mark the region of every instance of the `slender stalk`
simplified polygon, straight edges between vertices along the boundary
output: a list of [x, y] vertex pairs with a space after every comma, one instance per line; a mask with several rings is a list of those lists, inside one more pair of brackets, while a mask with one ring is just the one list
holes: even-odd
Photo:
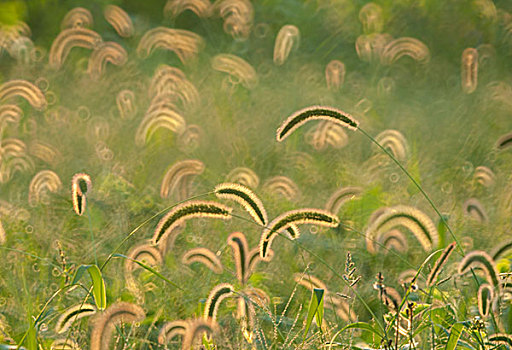
[[399, 330], [400, 314], [400, 310], [397, 310], [396, 315], [396, 322], [395, 339], [395, 349], [398, 350], [399, 334]]
[[[343, 279], [342, 275], [335, 269], [331, 266], [321, 257], [317, 254], [311, 250], [305, 247], [296, 240], [291, 239], [285, 235], [279, 233], [279, 235], [292, 242], [298, 246], [298, 247], [307, 252], [317, 259], [320, 263], [327, 267], [337, 277], [346, 285], [351, 288], [353, 292], [370, 314], [374, 318], [381, 329], [384, 333], [385, 337], [387, 337], [387, 332], [384, 326], [377, 318], [375, 314], [364, 300], [364, 298], [357, 292], [355, 288], [351, 287], [349, 283]], [[231, 213], [232, 216], [252, 223], [262, 228], [265, 228], [273, 231], [271, 228], [256, 222], [254, 220], [241, 216]]]
[[[200, 194], [179, 202], [167, 207], [145, 220], [129, 233], [115, 248], [109, 255], [105, 261], [100, 268], [101, 272], [111, 260], [117, 252], [127, 240], [140, 230], [143, 226], [150, 222], [153, 219], [162, 214], [168, 210], [182, 203], [199, 197], [206, 196], [214, 192], [209, 192]], [[93, 288], [91, 287], [82, 301], [81, 308], [85, 303], [85, 302], [91, 293]], [[66, 338], [66, 342], [69, 338], [70, 332], [68, 331]], [[70, 330], [76, 320], [71, 324]]]
[[105, 262], [101, 265], [100, 269], [102, 272], [105, 267], [126, 241], [130, 238], [136, 233], [145, 225], [158, 216], [162, 214], [176, 206], [185, 202], [198, 198], [209, 195], [215, 193], [212, 191], [193, 196], [191, 197], [173, 204], [163, 209], [152, 216], [145, 220], [130, 232], [114, 249], [107, 258]]
[[97, 257], [97, 248], [94, 241], [95, 239], [93, 230], [91, 217], [89, 207], [90, 209], [90, 205], [87, 205], [86, 209], [88, 220], [90, 234], [91, 238], [91, 242], [93, 246], [94, 258], [95, 263], [96, 265], [98, 264]]
[[[37, 316], [34, 321], [34, 327], [36, 327], [42, 316], [45, 311], [50, 304], [61, 292], [73, 287], [79, 286], [85, 289], [82, 285], [78, 284], [72, 284], [74, 285], [63, 286], [65, 287], [61, 288], [54, 293], [47, 301]], [[18, 344], [16, 349], [20, 349], [20, 348], [27, 336], [30, 330], [29, 326], [29, 330], [26, 331]]]
[[[405, 295], [400, 304], [398, 308], [399, 313], [401, 309], [402, 309], [406, 302], [408, 297], [412, 290], [412, 286], [417, 279], [423, 269], [433, 256], [435, 256], [437, 253], [442, 251], [442, 249], [439, 249], [430, 254], [423, 262], [416, 273], [408, 287], [406, 291]], [[393, 322], [393, 320], [392, 319], [389, 323], [390, 326]], [[397, 325], [398, 327], [398, 322]]]
[[359, 127], [358, 126], [358, 130], [375, 144], [387, 155], [393, 160], [412, 182], [418, 189], [429, 203], [436, 213], [442, 222], [446, 227], [452, 237], [456, 242], [460, 252], [461, 256], [466, 255], [462, 246], [454, 233], [443, 216], [439, 211], [437, 207], [432, 200], [423, 189], [419, 184], [405, 168], [395, 157], [376, 140], [364, 130]]

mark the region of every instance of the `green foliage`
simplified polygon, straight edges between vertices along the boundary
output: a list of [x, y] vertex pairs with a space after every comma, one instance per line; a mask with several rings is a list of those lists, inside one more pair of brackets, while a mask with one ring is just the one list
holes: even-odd
[[451, 327], [450, 334], [448, 340], [446, 344], [445, 350], [454, 350], [457, 346], [459, 340], [464, 330], [464, 325], [461, 323], [456, 323]]
[[321, 329], [322, 325], [324, 309], [324, 289], [314, 288], [312, 294], [309, 306], [306, 321], [303, 340], [304, 338], [305, 340], [313, 320], [314, 318], [318, 327]]
[[[196, 336], [206, 349], [270, 349], [490, 349], [490, 340], [503, 341], [512, 330], [511, 273], [512, 256], [506, 245], [498, 259], [491, 252], [510, 232], [512, 154], [506, 142], [497, 148], [496, 141], [511, 131], [512, 2], [504, 0], [286, 0], [238, 1], [216, 1], [209, 16], [200, 17], [190, 8], [173, 16], [162, 0], [0, 0], [0, 83], [24, 80], [36, 89], [10, 91], [0, 85], [0, 280], [0, 349], [51, 349], [53, 341], [71, 341], [88, 350], [94, 320], [76, 319], [62, 340], [54, 327], [64, 310], [93, 298], [100, 314], [108, 313], [107, 302], [125, 301], [143, 307], [147, 319], [137, 324], [121, 323], [115, 327], [116, 348], [151, 349], [180, 349], [182, 337], [161, 344], [160, 333], [167, 322], [203, 317], [205, 300], [212, 287], [226, 282], [236, 286], [234, 296], [226, 300], [217, 317], [219, 332], [210, 337]], [[153, 243], [149, 243], [162, 215], [188, 200], [208, 201], [215, 198], [211, 188], [222, 182], [242, 183], [260, 200], [271, 218], [302, 208], [324, 208], [332, 194], [344, 187], [361, 188], [361, 194], [344, 200], [334, 222], [324, 212], [297, 217], [300, 234], [296, 240], [280, 239], [272, 248], [270, 262], [254, 261], [249, 279], [241, 281], [236, 275], [238, 259], [234, 259], [226, 238], [233, 232], [244, 232], [249, 248], [257, 248], [266, 220], [257, 203], [237, 194], [256, 212], [257, 220], [251, 220], [246, 211], [235, 205], [230, 222], [197, 215], [183, 223], [177, 216]], [[126, 62], [117, 65], [114, 51], [104, 54], [99, 77], [90, 75], [88, 66], [103, 44], [81, 41], [61, 49], [68, 54], [59, 70], [49, 66], [49, 58], [67, 13], [78, 6], [90, 11], [92, 23], [74, 23], [97, 32], [103, 43], [118, 44], [126, 51]], [[426, 253], [403, 225], [384, 227], [375, 256], [369, 253], [365, 236], [368, 226], [385, 210], [399, 206], [416, 207], [437, 224], [439, 244]], [[480, 264], [472, 264], [463, 277], [456, 272], [462, 257], [475, 250], [486, 251], [491, 258], [484, 261], [495, 288], [488, 317], [478, 316], [477, 289], [487, 280]], [[160, 39], [148, 57], [142, 57], [137, 49], [144, 34], [159, 26], [198, 34], [205, 43], [196, 51], [190, 49], [185, 40]], [[281, 66], [272, 61], [277, 33], [289, 23], [300, 29], [300, 39]], [[91, 175], [93, 186], [87, 193], [87, 209], [82, 217], [72, 212], [71, 177], [80, 171]], [[249, 89], [242, 84], [245, 72], [236, 68], [216, 70], [211, 63], [218, 54], [237, 55], [253, 68], [259, 82]], [[479, 55], [476, 90], [469, 95], [462, 89], [463, 65], [461, 54], [467, 48], [475, 48]], [[218, 275], [200, 264], [183, 265], [183, 253], [200, 246], [213, 251], [224, 267]], [[105, 17], [106, 5], [119, 5], [133, 23], [134, 36], [122, 37]], [[162, 195], [164, 173], [178, 162], [193, 158], [205, 164], [203, 173], [179, 172], [168, 182], [168, 195]], [[276, 142], [276, 132], [286, 118], [309, 106], [328, 106], [320, 114], [337, 119], [338, 125], [316, 120], [314, 113], [300, 115], [282, 130], [283, 142]], [[431, 285], [427, 283], [436, 249], [441, 250], [454, 240], [458, 243]], [[414, 46], [388, 47], [388, 43], [400, 38], [418, 39], [429, 49], [429, 62], [417, 60]], [[134, 138], [144, 119], [157, 109], [165, 118], [149, 128], [141, 145]], [[157, 68], [164, 63], [178, 72], [160, 86], [162, 94], [154, 94]], [[489, 220], [483, 221], [462, 209], [469, 198], [479, 199]], [[341, 61], [346, 70], [337, 83], [325, 70], [332, 60]], [[183, 117], [185, 129], [174, 132], [165, 108]], [[375, 145], [377, 136], [388, 129], [404, 136]], [[245, 27], [237, 21], [246, 13], [251, 23], [246, 35], [232, 32]], [[38, 110], [29, 98], [43, 95], [48, 105]], [[342, 113], [348, 113], [359, 122], [358, 131], [345, 130], [343, 124], [357, 124]], [[54, 172], [56, 183], [37, 177], [43, 171]], [[385, 52], [396, 52], [396, 60], [383, 59]], [[183, 50], [195, 58], [182, 61]], [[342, 269], [348, 252], [350, 269]], [[9, 112], [12, 104], [23, 113]], [[486, 179], [482, 166], [492, 171]]]
[[86, 270], [89, 274], [92, 282], [92, 290], [96, 306], [100, 311], [105, 309], [107, 305], [106, 296], [106, 290], [105, 283], [103, 279], [101, 271], [97, 265], [80, 265], [77, 269], [73, 278], [71, 284], [77, 284]]
[[25, 20], [27, 13], [27, 7], [25, 1], [21, 0], [8, 0], [0, 2], [0, 25], [13, 25], [21, 21]]
[[177, 288], [181, 289], [179, 286], [165, 277], [160, 273], [153, 268], [147, 265], [140, 261], [133, 259], [122, 254], [115, 253], [112, 257], [117, 257], [129, 260], [134, 262], [138, 265], [150, 272], [152, 274], [163, 280], [169, 284]]

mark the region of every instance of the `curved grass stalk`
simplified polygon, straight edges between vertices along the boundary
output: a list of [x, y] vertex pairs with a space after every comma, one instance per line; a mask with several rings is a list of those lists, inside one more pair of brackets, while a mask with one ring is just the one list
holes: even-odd
[[350, 114], [335, 108], [324, 106], [310, 106], [295, 112], [284, 121], [278, 129], [276, 138], [279, 143], [287, 137], [295, 130], [310, 120], [328, 120], [352, 130], [356, 130], [358, 127], [358, 121], [353, 118]]
[[156, 228], [152, 241], [153, 245], [157, 245], [161, 239], [169, 235], [176, 226], [191, 218], [202, 217], [223, 219], [225, 220], [230, 219], [230, 214], [232, 209], [219, 203], [211, 201], [190, 201], [190, 200], [175, 207], [166, 214], [159, 222]]
[[446, 263], [449, 257], [455, 248], [456, 243], [454, 242], [453, 242], [447, 246], [444, 250], [440, 257], [438, 258], [427, 279], [426, 286], [430, 287], [435, 284], [444, 264]]
[[496, 333], [496, 334], [489, 336], [488, 340], [490, 341], [488, 342], [498, 345], [505, 345], [512, 346], [512, 335], [503, 333]]
[[210, 250], [206, 248], [197, 247], [192, 249], [188, 251], [183, 255], [181, 260], [183, 264], [190, 265], [195, 262], [201, 263], [212, 271], [217, 274], [221, 274], [223, 271], [223, 267], [222, 263], [219, 258], [215, 253]]
[[481, 317], [483, 318], [488, 317], [491, 306], [492, 301], [494, 298], [494, 288], [488, 284], [484, 283], [479, 288], [477, 293], [477, 297], [478, 309]]
[[[314, 224], [329, 227], [336, 227], [339, 223], [339, 218], [336, 216], [324, 210], [307, 208], [303, 209], [293, 210], [284, 213], [275, 218], [269, 225], [270, 228], [265, 228], [261, 236], [260, 243], [260, 256], [264, 261], [268, 261], [268, 252], [271, 246], [273, 240], [280, 231], [285, 231], [293, 225], [304, 224]], [[292, 235], [292, 239], [298, 238]]]
[[[249, 266], [250, 261], [249, 256], [249, 249], [247, 241], [244, 234], [240, 232], [233, 232], [228, 236], [227, 243], [232, 249], [236, 268], [236, 275], [238, 280], [242, 285], [246, 282], [250, 275]], [[258, 252], [258, 258], [259, 256], [259, 250]]]
[[[390, 248], [385, 246], [386, 245], [382, 243], [377, 240], [374, 240], [373, 244], [375, 244], [381, 248], [385, 249], [387, 253], [392, 253], [396, 257], [409, 266], [409, 267], [414, 268], [414, 264], [413, 266], [409, 261], [405, 259], [393, 249]], [[344, 225], [341, 221], [339, 226], [342, 226], [352, 232], [354, 232], [363, 237], [366, 237], [365, 233], [345, 224]]]
[[73, 306], [67, 310], [63, 313], [62, 313], [57, 322], [56, 326], [55, 331], [60, 334], [68, 330], [73, 323], [77, 320], [81, 318], [90, 316], [96, 313], [96, 308], [90, 304], [86, 304], [82, 305], [78, 304]]
[[[341, 274], [337, 270], [327, 263], [324, 259], [314, 252], [309, 249], [305, 247], [296, 240], [291, 239], [286, 234], [281, 235], [286, 239], [295, 244], [301, 249], [312, 255], [314, 257], [323, 265], [325, 266], [338, 278], [347, 286], [351, 289], [358, 300], [362, 303], [365, 308], [369, 313], [376, 321], [380, 329], [384, 332], [386, 332], [384, 325], [379, 321], [377, 317], [373, 311], [358, 291], [345, 280]], [[271, 230], [271, 228], [267, 226], [260, 225], [252, 220], [246, 218], [235, 214], [230, 214], [234, 217], [250, 222], [267, 230]], [[275, 234], [279, 234], [277, 231]], [[385, 335], [387, 338], [387, 333]]]
[[252, 190], [242, 185], [234, 183], [221, 183], [215, 187], [214, 191], [217, 197], [235, 201], [241, 205], [253, 218], [257, 222], [266, 225], [268, 222], [267, 214], [261, 201]]
[[158, 343], [162, 345], [166, 345], [171, 339], [177, 336], [183, 337], [186, 333], [188, 325], [187, 321], [181, 320], [175, 320], [177, 321], [167, 322], [161, 329], [158, 338]]
[[215, 322], [219, 306], [222, 301], [223, 300], [233, 295], [234, 289], [232, 285], [227, 283], [223, 283], [216, 286], [211, 290], [207, 299], [204, 311], [204, 320], [211, 320]]
[[[101, 273], [106, 266], [117, 254], [117, 252], [126, 241], [134, 235], [145, 225], [158, 216], [162, 214], [176, 206], [190, 200], [198, 198], [212, 194], [214, 192], [209, 192], [197, 195], [167, 207], [145, 220], [129, 233], [114, 249], [109, 255], [105, 261], [100, 267]], [[54, 299], [58, 292], [59, 292], [65, 288], [74, 287], [77, 285], [70, 285], [58, 290], [48, 301], [42, 309], [36, 320], [37, 321], [42, 315], [51, 301]], [[82, 301], [82, 305], [84, 305], [87, 299], [92, 292], [93, 288], [92, 287], [88, 290], [80, 284], [79, 285], [87, 291], [86, 295]], [[161, 275], [157, 273], [157, 276], [165, 280], [172, 285], [180, 289], [180, 287], [176, 285]], [[28, 330], [24, 335], [18, 347], [19, 348], [28, 334]], [[69, 331], [65, 340], [69, 339]], [[141, 266], [147, 269], [149, 267]], [[156, 271], [152, 271], [150, 272], [156, 273]], [[55, 265], [56, 267], [60, 268], [59, 266]], [[70, 328], [74, 325], [72, 324]]]
[[94, 320], [91, 335], [90, 349], [95, 350], [108, 349], [109, 347], [111, 334], [114, 330], [116, 325], [125, 322], [141, 322], [146, 316], [144, 311], [140, 306], [126, 302], [117, 302], [111, 305]]
[[448, 231], [457, 244], [461, 256], [464, 256], [465, 253], [463, 248], [459, 241], [444, 217], [440, 212], [437, 207], [421, 186], [395, 157], [369, 134], [358, 126], [357, 125], [357, 129], [372, 142], [378, 146], [381, 150], [393, 160], [419, 190], [434, 210], [442, 222], [446, 227]]
[[209, 319], [205, 320], [206, 319], [197, 319], [189, 322], [188, 326], [185, 333], [182, 345], [182, 350], [191, 350], [195, 339], [201, 334], [206, 333], [210, 335], [217, 332], [218, 326], [216, 322]]
[[372, 236], [379, 241], [382, 233], [399, 226], [406, 227], [416, 238], [420, 243], [425, 251], [429, 251], [438, 244], [438, 233], [434, 224], [430, 218], [421, 211], [413, 207], [398, 205], [400, 206], [391, 207], [387, 209], [370, 224], [367, 230], [367, 250], [373, 254], [377, 254], [373, 244]]
[[509, 256], [506, 254], [512, 252], [512, 240], [508, 240], [494, 247], [490, 254], [493, 260], [496, 261], [503, 257]]
[[473, 271], [472, 267], [476, 264], [478, 266], [483, 267], [485, 277], [489, 283], [495, 288], [499, 290], [500, 286], [499, 279], [499, 274], [491, 257], [484, 251], [473, 251], [465, 256], [460, 263], [458, 269], [458, 273], [462, 275], [469, 271], [469, 270]]
[[158, 212], [149, 218], [145, 220], [129, 233], [114, 249], [107, 258], [105, 262], [99, 267], [101, 272], [110, 261], [125, 242], [141, 229], [145, 225], [155, 218], [178, 205], [186, 202], [190, 200], [198, 198], [212, 194], [214, 192], [208, 192], [206, 193], [200, 194], [189, 198], [185, 200], [181, 201], [169, 206]]

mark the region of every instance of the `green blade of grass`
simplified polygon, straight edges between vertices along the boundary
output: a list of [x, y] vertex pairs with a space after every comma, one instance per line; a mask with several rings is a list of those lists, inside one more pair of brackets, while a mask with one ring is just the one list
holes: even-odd
[[101, 311], [105, 309], [107, 304], [106, 299], [106, 290], [104, 281], [100, 270], [97, 265], [81, 265], [76, 271], [71, 284], [77, 283], [83, 275], [86, 270], [91, 278], [93, 286], [93, 294], [96, 306]]
[[324, 290], [315, 288], [314, 291], [315, 296], [317, 301], [319, 300], [319, 301], [315, 316], [315, 321], [317, 325], [320, 329], [321, 331], [322, 321], [323, 323], [324, 305]]
[[181, 290], [183, 290], [181, 287], [176, 284], [165, 277], [157, 271], [151, 267], [135, 259], [129, 257], [122, 254], [117, 253], [112, 255], [112, 257], [117, 257], [126, 259], [134, 262], [140, 266], [153, 274], [168, 283], [177, 288]]
[[446, 345], [445, 350], [453, 350], [455, 349], [459, 339], [460, 339], [462, 332], [464, 328], [464, 325], [460, 323], [455, 323], [452, 327], [450, 333], [447, 344]]
[[37, 350], [38, 346], [37, 345], [37, 334], [36, 330], [35, 325], [33, 322], [31, 322], [30, 327], [28, 331], [27, 338], [27, 349], [30, 350]]
[[87, 270], [89, 273], [93, 283], [93, 293], [95, 301], [97, 308], [101, 311], [105, 309], [107, 304], [106, 299], [106, 290], [103, 278], [100, 270], [97, 265], [92, 265]]
[[440, 219], [438, 222], [437, 228], [439, 236], [439, 240], [438, 249], [440, 249], [445, 248], [446, 244], [446, 238], [447, 226], [448, 216], [444, 215], [443, 216], [444, 221]]
[[383, 334], [382, 334], [374, 327], [368, 323], [366, 322], [356, 322], [351, 324], [350, 324], [342, 328], [341, 331], [344, 331], [350, 329], [357, 329], [369, 331], [371, 333], [379, 337], [379, 340], [383, 338]]
[[73, 278], [71, 282], [71, 285], [73, 285], [77, 283], [81, 278], [90, 265], [82, 265], [78, 267], [75, 272]]
[[321, 328], [322, 321], [323, 317], [323, 305], [324, 289], [314, 288], [313, 291], [308, 310], [305, 329], [304, 334], [304, 341], [310, 328], [310, 327], [314, 317], [319, 328]]

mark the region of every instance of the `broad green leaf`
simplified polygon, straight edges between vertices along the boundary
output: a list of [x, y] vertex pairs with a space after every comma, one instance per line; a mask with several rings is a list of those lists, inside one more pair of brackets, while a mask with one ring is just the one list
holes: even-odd
[[463, 329], [464, 329], [464, 325], [460, 323], [455, 323], [452, 327], [450, 333], [447, 344], [446, 345], [445, 350], [453, 350], [456, 348], [457, 344], [458, 341], [461, 336]]
[[304, 334], [304, 340], [306, 337], [312, 322], [314, 317], [317, 323], [317, 324], [321, 329], [321, 324], [323, 317], [323, 303], [324, 289], [314, 288], [308, 310], [305, 329]]
[[314, 291], [315, 297], [318, 302], [318, 305], [315, 316], [315, 321], [318, 327], [321, 329], [323, 319], [324, 307], [324, 290], [315, 288]]
[[71, 284], [76, 284], [81, 278], [90, 265], [81, 265], [76, 269], [75, 273], [71, 282]]
[[96, 306], [100, 311], [106, 309], [106, 290], [103, 278], [100, 270], [97, 265], [81, 265], [76, 271], [71, 284], [76, 284], [80, 279], [83, 275], [85, 271], [88, 271], [92, 281], [93, 285], [93, 294]]
[[97, 308], [101, 311], [105, 309], [107, 304], [106, 299], [106, 290], [103, 278], [100, 269], [95, 265], [91, 265], [87, 270], [89, 273], [92, 280], [93, 286], [93, 293], [95, 301]]

